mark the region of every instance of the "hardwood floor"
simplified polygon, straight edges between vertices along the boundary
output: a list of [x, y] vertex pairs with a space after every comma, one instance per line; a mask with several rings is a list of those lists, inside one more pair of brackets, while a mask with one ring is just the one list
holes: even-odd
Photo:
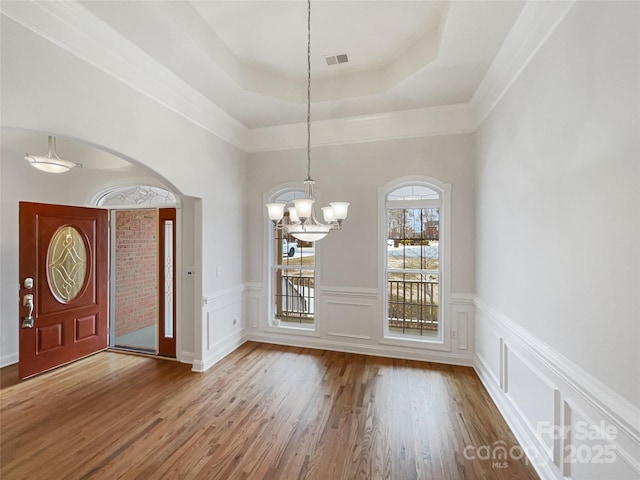
[[248, 342], [204, 374], [192, 373], [188, 364], [107, 351], [20, 383], [15, 367], [2, 368], [0, 458], [2, 479], [312, 479], [323, 480], [346, 479], [537, 479], [534, 469], [522, 460], [493, 461], [465, 459], [479, 447], [503, 442], [508, 449], [517, 443], [473, 370], [469, 368]]

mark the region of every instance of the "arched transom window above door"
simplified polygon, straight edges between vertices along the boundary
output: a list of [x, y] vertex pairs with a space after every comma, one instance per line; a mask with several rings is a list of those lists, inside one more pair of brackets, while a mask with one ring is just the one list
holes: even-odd
[[125, 185], [112, 188], [104, 192], [97, 197], [96, 205], [102, 207], [143, 207], [147, 208], [160, 207], [169, 207], [174, 206], [178, 203], [175, 195], [170, 191], [161, 187], [145, 185]]

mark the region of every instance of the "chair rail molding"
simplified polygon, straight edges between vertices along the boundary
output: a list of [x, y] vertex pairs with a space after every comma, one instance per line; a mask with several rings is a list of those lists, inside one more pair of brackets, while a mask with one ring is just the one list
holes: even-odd
[[[553, 348], [508, 317], [474, 296], [476, 337], [475, 368], [481, 380], [521, 444], [530, 448], [529, 454], [535, 454], [531, 460], [542, 479], [595, 478], [637, 478], [640, 473], [640, 409], [632, 404]], [[598, 439], [587, 440], [579, 435], [586, 430], [603, 435]], [[598, 448], [611, 453], [612, 457], [602, 461], [596, 456]], [[578, 452], [591, 455], [588, 459], [574, 455]]]

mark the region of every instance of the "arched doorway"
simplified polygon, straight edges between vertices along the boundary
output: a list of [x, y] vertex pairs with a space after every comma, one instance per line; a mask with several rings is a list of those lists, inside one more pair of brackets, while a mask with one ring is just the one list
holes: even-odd
[[[3, 254], [1, 260], [1, 316], [0, 327], [2, 331], [3, 347], [0, 357], [0, 365], [5, 366], [17, 363], [19, 358], [19, 319], [24, 308], [17, 300], [15, 285], [20, 278], [18, 264], [20, 242], [16, 227], [19, 223], [18, 202], [33, 202], [47, 204], [95, 207], [100, 196], [107, 192], [115, 190], [115, 186], [147, 186], [160, 187], [173, 193], [177, 210], [175, 227], [179, 234], [176, 247], [178, 272], [183, 259], [189, 265], [197, 265], [193, 250], [193, 230], [198, 219], [192, 214], [198, 203], [198, 199], [186, 197], [167, 180], [151, 169], [111, 149], [62, 135], [57, 135], [57, 151], [64, 158], [83, 164], [83, 168], [75, 168], [67, 173], [56, 175], [39, 171], [33, 168], [24, 160], [25, 152], [36, 153], [46, 150], [48, 132], [2, 127], [1, 179], [2, 229], [1, 241]], [[182, 322], [180, 318], [192, 318], [196, 302], [190, 301], [197, 278], [193, 267], [189, 266], [186, 281], [177, 278], [175, 302], [177, 307], [177, 338], [181, 343], [176, 356], [180, 360], [189, 363], [193, 362], [194, 326], [188, 322]], [[186, 221], [187, 233], [179, 226]], [[186, 257], [182, 250], [182, 245], [187, 245]], [[187, 298], [188, 302], [181, 302], [181, 298]], [[162, 197], [157, 191], [155, 197]]]

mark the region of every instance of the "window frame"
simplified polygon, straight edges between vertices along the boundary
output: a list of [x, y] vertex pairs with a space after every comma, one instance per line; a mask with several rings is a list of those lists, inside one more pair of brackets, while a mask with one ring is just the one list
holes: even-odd
[[[314, 273], [314, 319], [312, 327], [305, 327], [299, 326], [289, 323], [284, 324], [276, 322], [275, 301], [275, 289], [274, 280], [276, 265], [273, 257], [275, 237], [273, 223], [266, 215], [262, 215], [265, 220], [265, 228], [264, 255], [266, 265], [263, 285], [266, 285], [267, 301], [267, 323], [266, 328], [269, 330], [300, 335], [315, 336], [319, 336], [318, 330], [319, 278], [319, 266], [318, 262], [319, 248], [319, 244], [315, 243], [315, 261], [312, 269]], [[288, 183], [277, 186], [263, 195], [263, 199], [264, 203], [270, 203], [274, 202], [283, 195], [292, 192], [300, 192], [304, 197], [304, 190], [300, 183]], [[295, 269], [295, 267], [289, 267], [289, 269]], [[280, 268], [284, 270], [287, 268]]]
[[[169, 189], [162, 186], [145, 184], [118, 184], [101, 191], [92, 197], [91, 204], [102, 208], [123, 210], [124, 209], [137, 209], [180, 208], [180, 196]], [[154, 191], [158, 197], [166, 199], [163, 201], [146, 200], [142, 202], [133, 203], [127, 199], [120, 202], [111, 202], [110, 197], [132, 191], [137, 189], [149, 191]]]
[[[381, 344], [411, 346], [426, 349], [451, 351], [450, 300], [451, 296], [450, 279], [451, 211], [451, 185], [431, 177], [421, 176], [405, 176], [392, 181], [378, 189], [378, 206], [379, 230], [378, 235], [379, 279], [378, 289], [382, 305], [381, 320]], [[422, 337], [392, 333], [389, 332], [388, 317], [387, 271], [388, 263], [387, 233], [388, 217], [388, 210], [396, 208], [431, 208], [435, 206], [439, 207], [439, 304], [438, 308], [439, 322], [438, 335], [433, 337]], [[406, 186], [423, 186], [439, 192], [439, 199], [411, 200], [387, 200], [388, 195], [398, 189]]]

